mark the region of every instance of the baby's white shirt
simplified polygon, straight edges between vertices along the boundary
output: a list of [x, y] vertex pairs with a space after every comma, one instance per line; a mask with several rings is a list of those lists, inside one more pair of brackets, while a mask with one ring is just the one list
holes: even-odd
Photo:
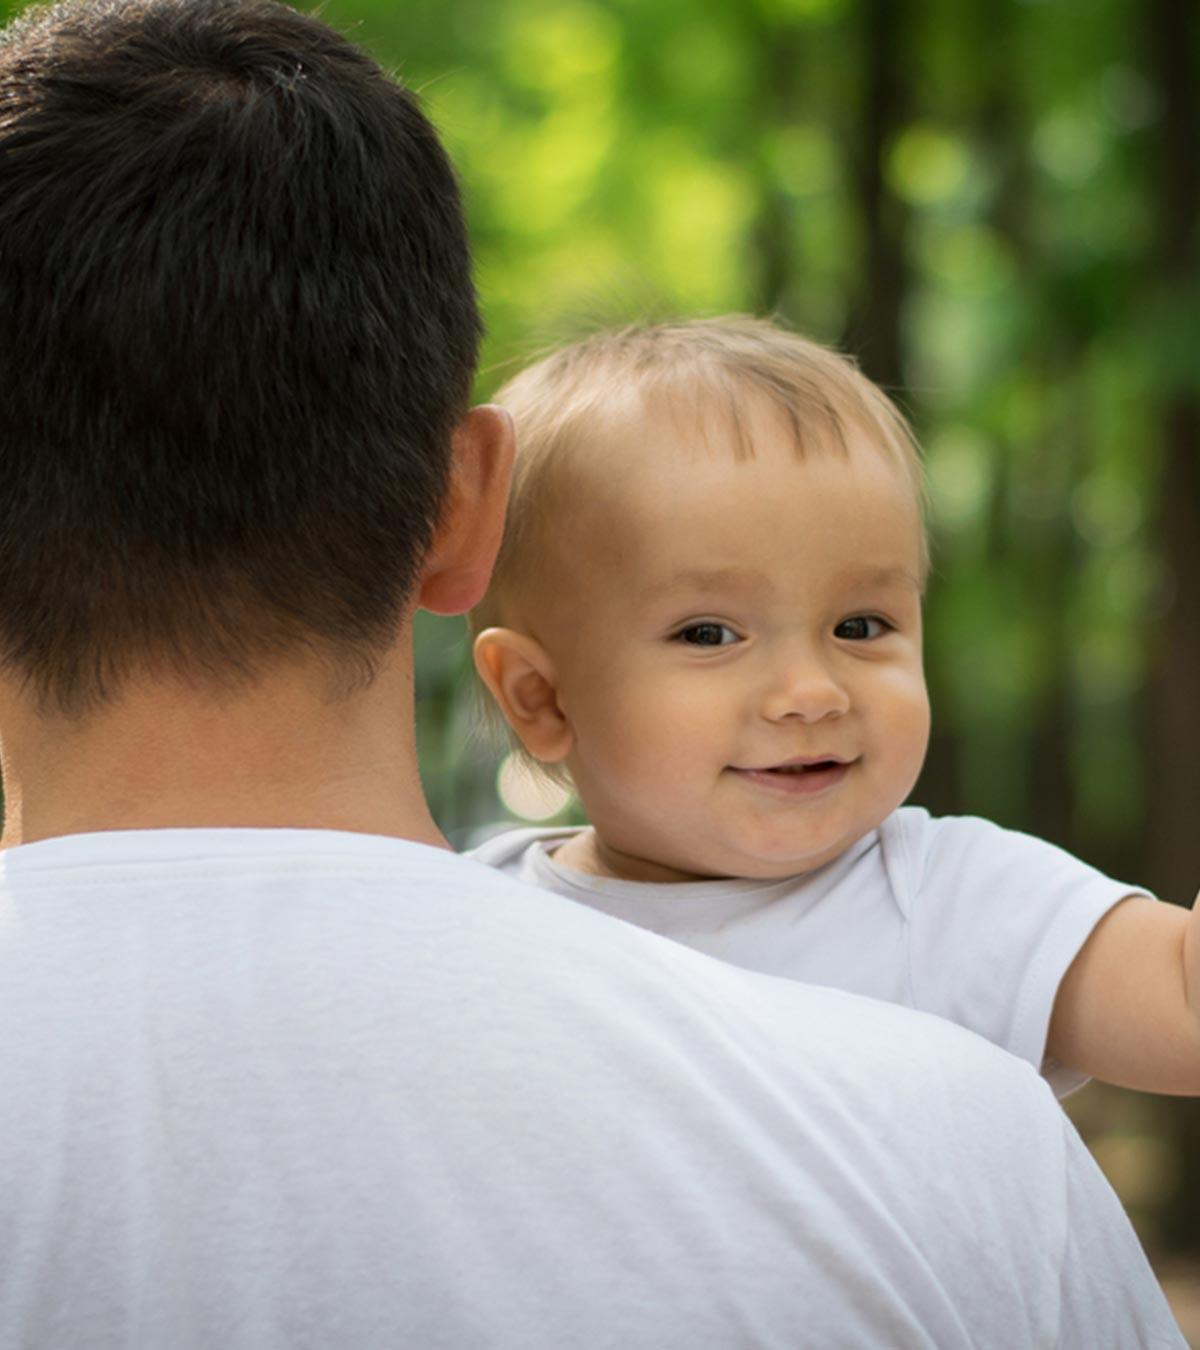
[[903, 807], [834, 861], [811, 873], [773, 881], [728, 879], [668, 884], [634, 882], [591, 876], [556, 862], [553, 852], [578, 830], [530, 828], [504, 832], [470, 854], [507, 874], [741, 967], [862, 994], [939, 1015], [982, 1035], [1041, 1070], [1061, 1098], [1087, 1080], [1046, 1058], [1046, 1043], [1055, 997], [1067, 969], [1103, 915], [1124, 898], [1146, 891], [1111, 879], [1052, 844], [975, 817], [933, 818], [922, 808]]

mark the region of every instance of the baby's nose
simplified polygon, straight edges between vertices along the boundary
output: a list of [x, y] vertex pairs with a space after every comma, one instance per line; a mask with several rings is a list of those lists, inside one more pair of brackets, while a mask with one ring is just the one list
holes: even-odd
[[762, 714], [769, 721], [781, 721], [791, 718], [806, 722], [815, 722], [827, 717], [841, 715], [848, 711], [850, 704], [847, 690], [827, 664], [814, 655], [791, 655], [781, 664], [763, 697]]

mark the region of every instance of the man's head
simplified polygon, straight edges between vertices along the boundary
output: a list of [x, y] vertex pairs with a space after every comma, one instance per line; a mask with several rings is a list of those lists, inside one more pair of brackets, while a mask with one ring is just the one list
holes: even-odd
[[221, 687], [252, 679], [275, 662], [304, 654], [325, 664], [335, 689], [365, 680], [410, 606], [447, 499], [453, 433], [465, 414], [480, 332], [455, 176], [433, 130], [409, 93], [325, 25], [265, 0], [75, 0], [25, 15], [0, 35], [0, 662], [48, 710], [77, 716], [116, 694], [130, 674], [159, 672]]
[[730, 319], [600, 335], [521, 374], [499, 397], [514, 415], [521, 447], [508, 531], [491, 593], [473, 616], [479, 672], [531, 757], [567, 769], [604, 849], [596, 869], [647, 881], [692, 875], [781, 876], [822, 865], [876, 825], [912, 789], [925, 749], [929, 717], [921, 666], [921, 598], [926, 568], [919, 464], [902, 417], [846, 359], [761, 321]]

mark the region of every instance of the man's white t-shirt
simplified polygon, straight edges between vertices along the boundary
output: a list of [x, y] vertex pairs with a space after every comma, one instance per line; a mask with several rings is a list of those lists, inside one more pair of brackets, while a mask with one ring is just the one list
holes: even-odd
[[699, 1347], [1177, 1347], [1183, 1344], [1120, 1206], [1041, 1082], [1027, 1066], [948, 1023], [847, 994], [746, 973], [432, 847], [335, 832], [175, 830], [84, 835], [31, 844], [0, 856], [0, 1343], [7, 1350], [316, 1350], [418, 1347], [422, 1350], [695, 1350]]
[[1044, 1058], [1051, 1014], [1062, 977], [1100, 919], [1120, 900], [1143, 891], [1105, 876], [1070, 854], [1044, 841], [971, 817], [932, 818], [923, 808], [899, 809], [841, 856], [816, 872], [777, 881], [721, 880], [674, 884], [639, 883], [594, 877], [562, 865], [552, 856], [574, 829], [518, 829], [490, 839], [469, 855], [512, 876], [748, 969], [855, 992], [949, 1018], [1043, 1070], [1060, 1097], [1087, 1079]]

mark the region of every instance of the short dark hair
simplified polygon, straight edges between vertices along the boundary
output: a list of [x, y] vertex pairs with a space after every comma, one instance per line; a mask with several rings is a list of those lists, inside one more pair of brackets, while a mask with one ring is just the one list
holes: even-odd
[[414, 96], [325, 24], [266, 0], [77, 0], [28, 13], [0, 33], [0, 661], [54, 710], [77, 716], [114, 694], [133, 669], [162, 668], [223, 683], [256, 676], [270, 659], [308, 649], [328, 659], [342, 681], [366, 679], [404, 611], [443, 504], [452, 428], [467, 406], [481, 332], [455, 173]]

